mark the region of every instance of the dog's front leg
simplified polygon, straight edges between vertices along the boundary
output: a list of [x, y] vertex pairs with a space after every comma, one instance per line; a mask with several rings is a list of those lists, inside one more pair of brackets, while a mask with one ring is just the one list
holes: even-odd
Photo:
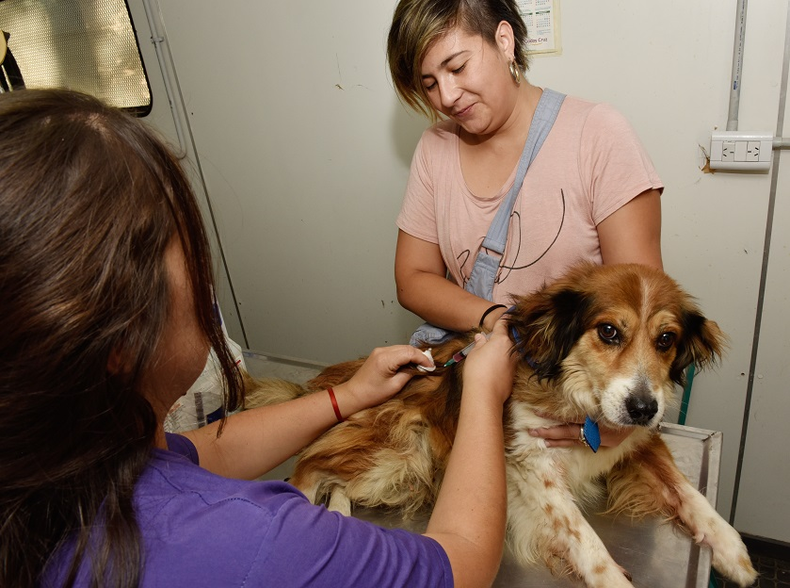
[[690, 533], [697, 543], [711, 546], [713, 567], [725, 576], [743, 587], [751, 586], [757, 577], [746, 548], [739, 535], [716, 511], [699, 491], [693, 487], [678, 469], [665, 443], [657, 435], [630, 459], [614, 470], [609, 479], [610, 512], [625, 511], [635, 516], [658, 515], [680, 522]]
[[757, 577], [746, 548], [737, 531], [726, 522], [700, 493], [687, 482], [679, 484], [678, 493], [679, 501], [678, 518], [690, 531], [696, 543], [710, 546], [712, 550], [712, 566], [725, 576], [743, 587], [751, 586]]
[[576, 504], [559, 471], [550, 463], [544, 464], [545, 470], [530, 464], [508, 462], [508, 519], [510, 548], [521, 565], [533, 565], [542, 561], [556, 574], [570, 573], [577, 575], [591, 588], [632, 588], [627, 572], [615, 562], [598, 536], [586, 520]]

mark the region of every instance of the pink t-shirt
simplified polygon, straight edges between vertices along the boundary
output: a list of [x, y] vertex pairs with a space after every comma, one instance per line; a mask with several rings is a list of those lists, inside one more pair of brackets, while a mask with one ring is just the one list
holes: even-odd
[[[663, 189], [663, 185], [636, 134], [624, 117], [610, 106], [566, 97], [553, 127], [528, 172], [511, 216], [507, 247], [493, 289], [495, 303], [508, 303], [510, 295], [529, 293], [556, 279], [570, 266], [582, 260], [602, 263], [597, 225], [622, 206], [646, 190]], [[401, 230], [419, 239], [438, 244], [451, 278], [463, 288], [472, 270], [474, 260], [498, 208], [514, 182], [516, 168], [494, 198], [482, 199], [475, 196], [466, 185], [460, 168], [458, 125], [446, 119], [425, 131], [414, 153], [408, 186], [397, 224]]]

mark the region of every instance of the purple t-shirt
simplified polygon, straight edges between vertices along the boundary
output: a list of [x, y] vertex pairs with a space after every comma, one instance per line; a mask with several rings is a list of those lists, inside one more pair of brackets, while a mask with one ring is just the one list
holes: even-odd
[[[223, 478], [198, 467], [195, 447], [183, 436], [167, 435], [170, 451], [154, 450], [150, 464], [139, 480], [135, 493], [137, 516], [145, 547], [145, 560], [141, 587], [213, 586], [254, 588], [260, 586], [369, 586], [378, 588], [388, 586], [453, 586], [449, 560], [440, 545], [432, 539], [400, 530], [389, 530], [312, 505], [296, 488], [281, 481], [251, 482]], [[58, 586], [66, 568], [64, 558], [59, 558], [50, 569], [41, 586]], [[86, 585], [86, 576], [81, 573], [77, 586]]]

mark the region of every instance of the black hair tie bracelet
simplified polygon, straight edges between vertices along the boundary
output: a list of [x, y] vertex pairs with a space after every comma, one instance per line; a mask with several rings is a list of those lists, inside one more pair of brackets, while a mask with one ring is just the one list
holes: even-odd
[[507, 306], [503, 304], [496, 304], [489, 307], [482, 315], [479, 322], [479, 328], [483, 328], [484, 321], [487, 316], [493, 311], [499, 308], [507, 308]]

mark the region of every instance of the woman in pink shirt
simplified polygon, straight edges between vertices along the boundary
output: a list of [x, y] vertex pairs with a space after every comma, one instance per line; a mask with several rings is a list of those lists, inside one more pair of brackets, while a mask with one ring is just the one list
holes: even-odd
[[[397, 222], [399, 230], [395, 262], [395, 273], [399, 303], [431, 324], [449, 331], [489, 330], [509, 305], [511, 296], [529, 293], [556, 279], [579, 260], [608, 264], [634, 262], [662, 268], [660, 241], [661, 222], [660, 195], [663, 187], [648, 156], [627, 121], [610, 106], [559, 95], [561, 102], [555, 121], [526, 174], [510, 214], [506, 245], [497, 260], [490, 295], [470, 286], [473, 266], [481, 249], [490, 225], [516, 179], [516, 171], [537, 107], [547, 92], [527, 81], [526, 29], [514, 0], [401, 0], [396, 8], [388, 40], [388, 60], [396, 91], [404, 102], [438, 122], [425, 131], [415, 151], [405, 197]], [[579, 427], [574, 424], [542, 432], [550, 446], [578, 443]], [[623, 433], [604, 432], [604, 445], [618, 442]]]

